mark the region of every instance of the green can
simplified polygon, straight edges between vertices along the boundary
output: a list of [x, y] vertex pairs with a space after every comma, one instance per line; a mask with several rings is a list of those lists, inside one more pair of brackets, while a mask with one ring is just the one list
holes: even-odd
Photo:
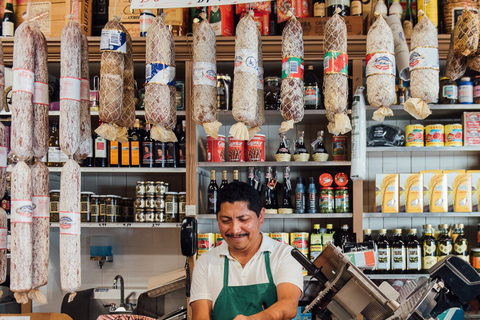
[[338, 213], [349, 213], [349, 196], [348, 187], [337, 187], [335, 191], [335, 212]]
[[319, 206], [321, 214], [322, 213], [334, 213], [334, 202], [335, 204], [334, 189], [331, 187], [323, 187], [321, 188], [320, 189], [320, 196], [319, 198], [320, 202]]

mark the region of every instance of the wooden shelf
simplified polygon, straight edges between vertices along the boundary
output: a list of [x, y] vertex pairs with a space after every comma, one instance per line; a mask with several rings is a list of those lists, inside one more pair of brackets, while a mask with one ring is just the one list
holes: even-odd
[[[113, 173], [117, 174], [120, 173], [125, 174], [148, 173], [163, 173], [167, 174], [186, 173], [186, 168], [154, 168], [138, 167], [132, 168], [124, 167], [126, 168], [118, 167], [81, 167], [80, 169], [81, 173], [87, 174], [100, 173]], [[49, 167], [49, 173], [60, 173], [63, 167]], [[9, 166], [7, 169], [7, 172], [11, 172], [13, 166]]]
[[[448, 123], [452, 123], [452, 119], [457, 119], [460, 124], [463, 112], [467, 112], [480, 111], [480, 104], [429, 104], [432, 114], [423, 120], [417, 120], [404, 110], [404, 105], [393, 105], [389, 108], [394, 112], [394, 116], [385, 118], [385, 121], [392, 120], [392, 121], [403, 120], [410, 120], [414, 123], [430, 124], [442, 122]], [[371, 120], [373, 113], [379, 109], [371, 106], [366, 106], [366, 114], [367, 120]]]
[[[135, 112], [136, 116], [144, 117], [145, 115], [145, 111], [143, 110], [136, 110]], [[55, 117], [56, 116], [60, 116], [60, 111], [49, 111], [49, 116]], [[11, 112], [7, 112], [4, 111], [0, 112], [0, 116], [11, 116]], [[182, 116], [182, 117], [186, 116], [186, 111], [177, 111], [177, 116]], [[99, 116], [99, 112], [97, 111], [90, 111], [90, 115], [93, 116]]]
[[248, 167], [252, 166], [257, 167], [265, 167], [272, 166], [281, 167], [285, 166], [296, 167], [306, 167], [310, 168], [321, 167], [346, 167], [351, 166], [351, 161], [336, 161], [314, 162], [316, 161], [300, 162], [292, 161], [288, 162], [266, 161], [264, 162], [198, 162], [197, 167], [206, 169], [213, 168], [225, 168], [244, 167]]
[[[81, 225], [82, 228], [180, 228], [182, 223], [153, 223], [149, 222], [143, 223], [105, 223], [94, 223], [82, 222]], [[60, 223], [50, 223], [50, 226], [54, 228], [58, 228]]]
[[366, 147], [367, 152], [430, 152], [428, 153], [435, 152], [476, 152], [480, 151], [480, 146], [469, 146], [447, 147]]
[[480, 212], [450, 212], [442, 213], [434, 212], [412, 213], [408, 213], [402, 212], [400, 213], [363, 213], [363, 218], [440, 218], [450, 218], [465, 217], [469, 218], [476, 217], [480, 217]]
[[[351, 213], [335, 213], [331, 214], [321, 213], [317, 213], [315, 214], [266, 214], [264, 219], [321, 219], [348, 218], [352, 218], [353, 214]], [[211, 219], [216, 219], [216, 214], [199, 214], [197, 219], [202, 219], [206, 220]]]

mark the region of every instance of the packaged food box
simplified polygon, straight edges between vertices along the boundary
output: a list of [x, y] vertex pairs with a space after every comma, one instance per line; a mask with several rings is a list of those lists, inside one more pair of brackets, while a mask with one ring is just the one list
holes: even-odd
[[277, 22], [280, 23], [285, 21], [289, 19], [288, 12], [289, 10], [292, 11], [293, 15], [298, 18], [304, 18], [309, 16], [308, 2], [303, 0], [277, 0]]
[[263, 2], [254, 2], [250, 3], [236, 4], [236, 15], [239, 15], [245, 12], [247, 12], [251, 10], [257, 11], [261, 13], [271, 13], [272, 9], [270, 1], [267, 1]]
[[[254, 14], [253, 19], [257, 25], [259, 32], [260, 30], [261, 35], [268, 35], [270, 34], [269, 25], [269, 13], [265, 13], [257, 11], [254, 11]], [[248, 12], [245, 12], [241, 13], [240, 18], [243, 18], [247, 13]]]
[[399, 213], [399, 174], [376, 174], [375, 193], [376, 191], [376, 212], [391, 213]]
[[472, 208], [472, 204], [471, 191], [472, 184], [471, 175], [467, 174], [465, 170], [446, 170], [442, 172], [447, 174], [448, 198], [448, 212], [471, 212]]
[[463, 112], [463, 118], [464, 142], [464, 146], [479, 145], [480, 143], [480, 112]]
[[423, 212], [423, 178], [422, 174], [400, 174], [400, 208], [400, 212], [415, 213], [419, 213]]
[[479, 190], [480, 184], [480, 170], [468, 170], [467, 173], [471, 174], [472, 198], [472, 212], [477, 212], [479, 209], [478, 205], [479, 203], [480, 194]]
[[447, 174], [443, 173], [431, 173], [423, 173], [424, 197], [424, 212], [448, 212], [448, 195]]
[[214, 6], [208, 7], [208, 13], [209, 21], [214, 30], [216, 35], [229, 36], [234, 36], [234, 5], [222, 5], [220, 6]]

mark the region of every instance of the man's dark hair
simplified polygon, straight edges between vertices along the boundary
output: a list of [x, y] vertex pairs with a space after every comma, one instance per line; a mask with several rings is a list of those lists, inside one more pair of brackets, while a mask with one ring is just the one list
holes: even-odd
[[263, 207], [261, 201], [258, 191], [246, 183], [237, 181], [229, 183], [223, 188], [218, 192], [217, 205], [217, 215], [220, 210], [221, 204], [226, 202], [233, 203], [237, 201], [242, 201], [248, 203], [248, 209], [256, 213], [257, 217], [259, 217], [262, 207]]

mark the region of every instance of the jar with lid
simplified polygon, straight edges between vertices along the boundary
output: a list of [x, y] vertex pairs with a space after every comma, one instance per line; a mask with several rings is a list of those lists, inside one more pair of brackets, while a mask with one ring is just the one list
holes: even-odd
[[220, 110], [231, 110], [231, 87], [232, 89], [231, 81], [231, 77], [227, 74], [217, 74], [217, 108]]
[[[439, 103], [442, 104], [457, 104], [458, 102], [458, 87], [456, 82], [451, 80], [447, 77], [442, 77], [440, 80], [440, 84]], [[480, 91], [479, 89], [479, 93], [480, 95]]]
[[136, 195], [141, 197], [145, 196], [145, 182], [143, 181], [137, 181], [136, 186]]
[[165, 185], [163, 181], [157, 181], [155, 184], [155, 194], [157, 197], [161, 195], [164, 195], [166, 191], [165, 189]]
[[105, 205], [105, 222], [116, 222], [116, 202], [117, 200], [115, 195], [107, 195], [104, 197]]
[[166, 222], [178, 222], [178, 193], [176, 192], [167, 192], [165, 198], [165, 210]]
[[178, 204], [179, 209], [178, 211], [179, 213], [179, 217], [178, 222], [182, 222], [186, 215], [186, 192], [179, 192], [178, 197], [179, 206]]
[[265, 79], [264, 96], [265, 110], [279, 110], [281, 102], [280, 99], [281, 95], [280, 91], [281, 85], [281, 77], [276, 77], [270, 76], [272, 77], [266, 77]]
[[150, 208], [146, 208], [145, 211], [145, 222], [155, 222], [155, 209]]
[[165, 209], [165, 196], [163, 195], [156, 197], [155, 214], [155, 222], [166, 222]]
[[51, 190], [50, 193], [50, 222], [59, 222], [59, 214], [60, 194], [60, 190]]
[[480, 272], [480, 248], [472, 248], [470, 252], [470, 262], [473, 268], [478, 272]]
[[348, 213], [349, 211], [349, 196], [348, 187], [337, 187], [335, 191], [335, 213]]
[[90, 222], [99, 222], [99, 202], [100, 196], [96, 195], [92, 195], [90, 199]]
[[153, 181], [149, 181], [145, 182], [145, 196], [155, 196], [155, 182]]
[[470, 77], [462, 77], [458, 85], [458, 102], [461, 104], [473, 104], [473, 82], [470, 81]]
[[335, 202], [334, 189], [333, 187], [321, 187], [320, 189], [319, 204], [320, 212], [323, 213], [334, 213]]
[[98, 222], [106, 222], [106, 197], [108, 196], [102, 195], [101, 195], [98, 202], [99, 214]]
[[81, 222], [89, 222], [91, 221], [90, 214], [90, 200], [92, 195], [93, 197], [94, 193], [93, 192], [89, 192], [85, 191], [86, 192], [81, 192]]
[[137, 222], [145, 222], [145, 209], [141, 208], [135, 208], [135, 214], [134, 221]]
[[476, 104], [480, 104], [480, 75], [476, 75], [474, 79], [473, 96], [473, 103]]

